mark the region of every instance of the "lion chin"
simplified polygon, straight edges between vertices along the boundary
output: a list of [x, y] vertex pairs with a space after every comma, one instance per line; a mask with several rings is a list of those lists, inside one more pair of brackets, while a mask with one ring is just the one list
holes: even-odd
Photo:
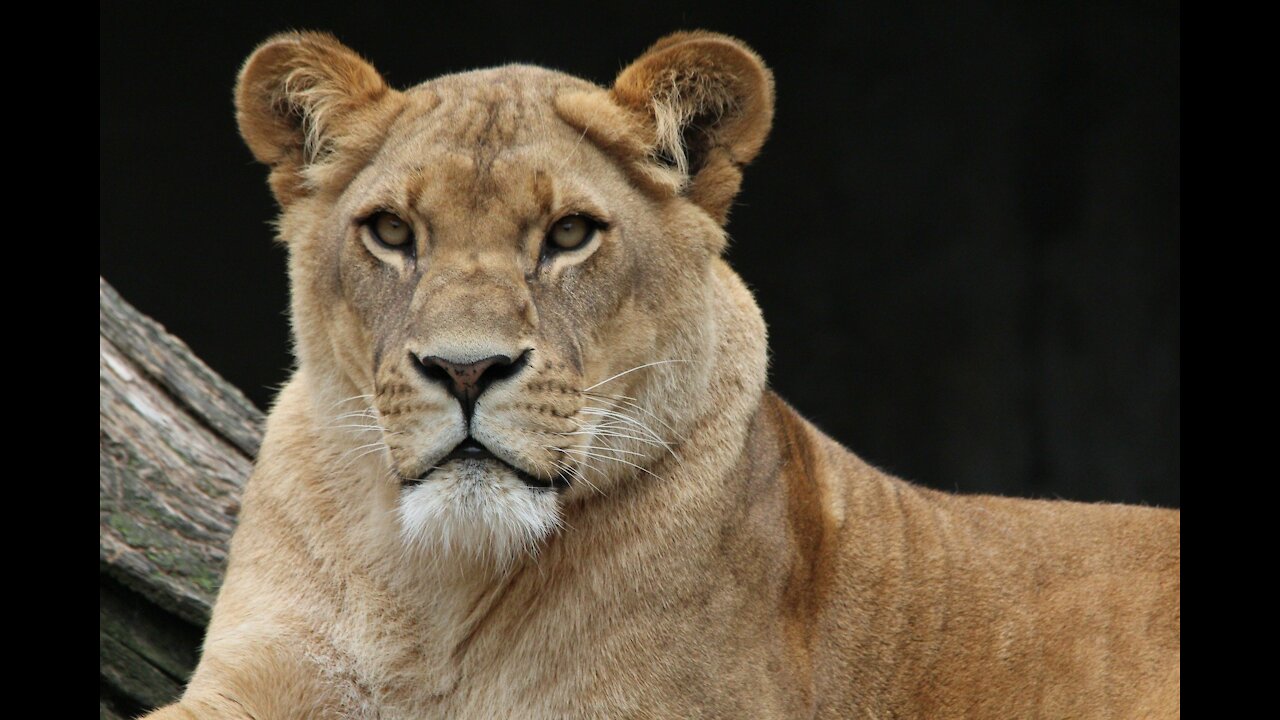
[[456, 562], [505, 570], [521, 557], [533, 557], [544, 540], [562, 525], [557, 496], [548, 489], [531, 486], [506, 464], [492, 459], [480, 460], [454, 460], [432, 471], [423, 480], [405, 485], [401, 492], [397, 513], [406, 550], [413, 556], [433, 563]]

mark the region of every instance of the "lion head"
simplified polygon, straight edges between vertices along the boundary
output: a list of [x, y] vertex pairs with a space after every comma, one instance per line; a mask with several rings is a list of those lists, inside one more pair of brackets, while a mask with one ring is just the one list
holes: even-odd
[[440, 77], [401, 92], [388, 86], [370, 64], [328, 34], [288, 33], [270, 38], [253, 53], [241, 71], [235, 97], [240, 131], [256, 158], [270, 167], [270, 186], [281, 207], [279, 238], [289, 251], [295, 350], [318, 424], [349, 449], [335, 474], [354, 461], [378, 463], [406, 543], [436, 556], [484, 557], [501, 565], [534, 548], [560, 525], [565, 507], [659, 476], [662, 462], [678, 462], [681, 442], [718, 400], [709, 387], [723, 365], [764, 366], [763, 326], [753, 302], [737, 300], [757, 342], [727, 351], [716, 308], [735, 278], [722, 261], [727, 211], [740, 185], [742, 168], [759, 152], [770, 127], [773, 105], [772, 76], [754, 52], [728, 36], [681, 32], [660, 40], [606, 88], [544, 68], [514, 65]]

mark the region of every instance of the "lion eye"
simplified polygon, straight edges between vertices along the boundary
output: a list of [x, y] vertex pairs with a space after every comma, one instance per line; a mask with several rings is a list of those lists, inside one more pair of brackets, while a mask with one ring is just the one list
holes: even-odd
[[413, 235], [408, 223], [396, 215], [386, 212], [380, 212], [371, 219], [369, 224], [373, 234], [378, 241], [384, 245], [395, 248], [403, 248], [411, 242]]
[[571, 250], [582, 246], [592, 238], [597, 228], [596, 223], [589, 218], [581, 215], [571, 215], [558, 220], [551, 228], [547, 235], [549, 245], [556, 249]]

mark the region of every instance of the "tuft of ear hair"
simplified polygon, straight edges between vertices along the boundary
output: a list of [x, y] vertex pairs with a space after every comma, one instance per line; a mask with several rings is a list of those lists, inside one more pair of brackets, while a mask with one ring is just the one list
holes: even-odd
[[369, 63], [330, 34], [316, 32], [287, 32], [272, 36], [255, 49], [240, 71], [235, 90], [236, 115], [241, 134], [257, 160], [271, 167], [270, 186], [282, 207], [331, 180], [337, 168], [324, 168], [327, 160], [342, 151], [342, 156], [360, 155], [361, 145], [371, 145], [389, 120], [399, 93], [391, 89]]
[[676, 32], [661, 39], [618, 75], [610, 92], [613, 101], [641, 119], [648, 131], [650, 159], [673, 167], [683, 179], [685, 194], [721, 224], [726, 221], [730, 204], [740, 188], [743, 167], [758, 155], [771, 127], [774, 109], [774, 86], [772, 74], [755, 52], [734, 37], [703, 31]]

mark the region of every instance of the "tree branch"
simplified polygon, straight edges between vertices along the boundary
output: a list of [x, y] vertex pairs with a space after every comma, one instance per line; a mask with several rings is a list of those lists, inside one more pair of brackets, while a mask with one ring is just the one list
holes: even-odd
[[185, 683], [198, 655], [198, 645], [224, 572], [227, 550], [241, 495], [261, 439], [264, 416], [251, 402], [198, 359], [186, 345], [125, 302], [105, 280], [100, 279], [100, 663], [102, 716], [125, 715], [174, 699]]

